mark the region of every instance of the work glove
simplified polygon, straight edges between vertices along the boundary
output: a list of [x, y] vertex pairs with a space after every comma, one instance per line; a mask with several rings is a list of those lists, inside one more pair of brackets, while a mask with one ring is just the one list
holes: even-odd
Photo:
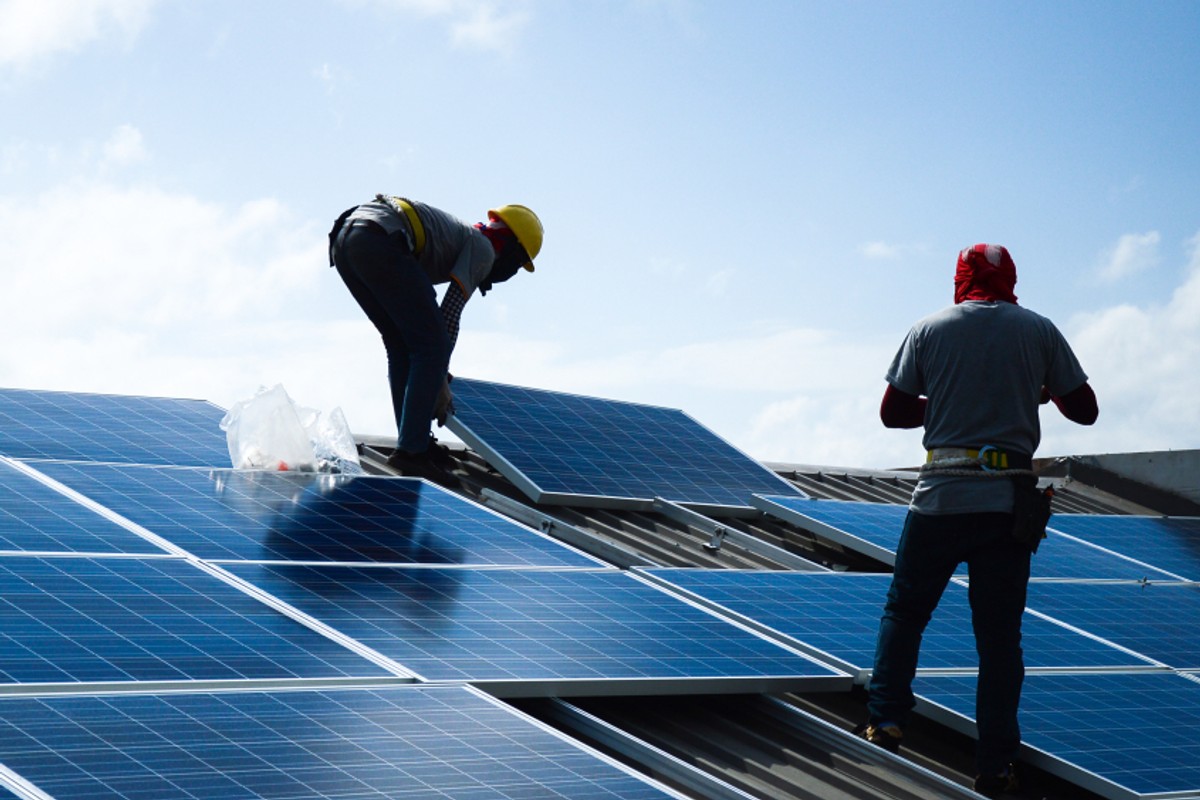
[[433, 413], [433, 418], [437, 423], [439, 427], [444, 426], [449, 416], [454, 413], [453, 396], [450, 387], [450, 383], [452, 379], [449, 374], [440, 391], [434, 406]]

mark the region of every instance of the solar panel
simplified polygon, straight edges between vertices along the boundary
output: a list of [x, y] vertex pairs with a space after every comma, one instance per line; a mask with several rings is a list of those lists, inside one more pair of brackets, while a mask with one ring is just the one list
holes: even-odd
[[802, 494], [793, 486], [679, 410], [457, 378], [454, 382], [456, 411], [448, 427], [537, 503], [584, 504], [634, 507], [647, 505], [658, 497], [678, 503], [704, 507], [747, 508], [752, 493]]
[[470, 798], [493, 800], [569, 798], [576, 800], [682, 800], [681, 796], [467, 688], [406, 686], [387, 689], [164, 694], [0, 699], [0, 761], [55, 800], [244, 798], [280, 800]]
[[493, 564], [551, 566], [598, 566], [599, 561], [436, 486], [415, 479], [288, 472], [38, 462], [38, 470], [201, 559], [328, 561], [446, 564]]
[[37, 480], [6, 461], [0, 460], [0, 551], [47, 552], [163, 554], [164, 550]]
[[1028, 603], [1031, 607], [1056, 619], [1114, 642], [1178, 669], [1200, 669], [1200, 588], [1186, 584], [1152, 583], [1048, 583], [1030, 586]]
[[184, 560], [176, 558], [76, 557], [0, 556], [0, 682], [13, 683], [330, 678], [391, 676], [395, 674], [285, 615]]
[[1151, 517], [1096, 515], [1056, 515], [1051, 519], [1050, 526], [1061, 532], [1098, 546], [1152, 565], [1185, 580], [1200, 580], [1200, 517]]
[[748, 684], [757, 687], [848, 687], [850, 679], [622, 572], [613, 570], [530, 570], [451, 568], [392, 568], [321, 565], [229, 564], [229, 571], [337, 630], [379, 651], [425, 679], [481, 682], [509, 696], [541, 696], [551, 689], [560, 696], [621, 690], [625, 693], [731, 691]]
[[171, 398], [126, 396], [13, 389], [0, 389], [0, 455], [26, 459], [54, 459], [130, 463], [167, 464], [202, 466], [229, 466], [230, 460], [226, 437], [218, 425], [226, 412], [206, 401]]
[[[895, 565], [895, 556], [908, 509], [905, 505], [827, 500], [778, 496], [756, 496], [753, 502], [760, 510], [891, 566]], [[1174, 579], [1178, 577], [1154, 567], [1096, 547], [1050, 530], [1031, 563], [1031, 579], [1058, 579], [1062, 578], [1136, 580], [1143, 578]], [[1052, 526], [1065, 517], [1056, 516], [1052, 517]], [[958, 573], [966, 575], [964, 564]]]
[[[1027, 676], [1023, 685], [1019, 716], [1024, 746], [1022, 758], [1112, 800], [1169, 796], [1194, 797], [1200, 792], [1200, 738], [1188, 734], [1200, 727], [1200, 683], [1168, 672]], [[937, 705], [918, 704], [918, 711], [940, 719], [973, 736], [974, 728], [975, 682], [973, 678], [919, 677], [913, 687], [920, 697]]]
[[[891, 575], [866, 574], [654, 568], [641, 571], [782, 636], [841, 669], [864, 674], [872, 669], [877, 636]], [[1152, 666], [1145, 660], [1027, 613], [1023, 620], [1022, 641], [1027, 669], [1044, 669]], [[966, 587], [953, 583], [946, 590], [922, 639], [919, 670], [974, 670], [978, 665]]]

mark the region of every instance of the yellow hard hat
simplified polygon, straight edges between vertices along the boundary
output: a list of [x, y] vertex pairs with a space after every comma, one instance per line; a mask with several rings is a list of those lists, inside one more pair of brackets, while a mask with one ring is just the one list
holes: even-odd
[[530, 272], [535, 271], [532, 259], [536, 257], [540, 251], [543, 240], [543, 226], [536, 214], [524, 205], [510, 204], [499, 208], [488, 210], [489, 219], [498, 219], [511, 229], [531, 260], [522, 266]]

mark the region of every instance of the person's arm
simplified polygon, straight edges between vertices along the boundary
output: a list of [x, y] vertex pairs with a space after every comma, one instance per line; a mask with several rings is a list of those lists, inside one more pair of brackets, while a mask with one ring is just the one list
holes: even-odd
[[903, 392], [888, 383], [880, 408], [880, 418], [886, 428], [917, 428], [923, 426], [927, 399]]
[[1042, 402], [1053, 401], [1057, 408], [1067, 419], [1082, 425], [1092, 425], [1098, 417], [1098, 406], [1096, 396], [1089, 384], [1086, 382], [1074, 390], [1060, 397], [1052, 396], [1044, 386], [1042, 393], [1043, 397]]
[[442, 300], [441, 310], [450, 342], [450, 348], [453, 352], [458, 336], [461, 314], [467, 302], [467, 298], [457, 281], [452, 279], [449, 284]]

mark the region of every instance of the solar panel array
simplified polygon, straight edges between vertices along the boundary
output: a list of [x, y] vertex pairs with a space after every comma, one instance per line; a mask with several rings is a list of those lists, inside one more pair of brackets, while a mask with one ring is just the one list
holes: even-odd
[[[1029, 672], [1022, 695], [1021, 722], [1030, 759], [1104, 796], [1116, 798], [1200, 794], [1200, 742], [1175, 734], [1193, 724], [1200, 702], [1200, 587], [1191, 582], [1200, 577], [1200, 518], [1064, 515], [1052, 516], [1048, 536], [1033, 557], [1022, 643]], [[856, 667], [869, 657], [866, 642], [869, 618], [856, 618], [854, 601], [836, 600], [828, 586], [851, 575], [806, 575], [821, 592], [778, 590], [765, 596], [756, 591], [752, 580], [780, 581], [753, 576], [742, 586], [733, 575], [682, 574], [658, 570], [659, 578], [755, 620], [772, 630], [830, 651]], [[763, 495], [755, 498], [755, 507], [890, 566], [894, 560], [907, 509], [897, 506]], [[923, 640], [918, 691], [926, 697], [925, 709], [974, 736], [974, 678], [937, 676], [947, 645], [964, 654], [970, 645], [960, 596], [970, 577], [955, 577]], [[825, 627], [789, 616], [808, 616], [814, 602]], [[876, 626], [886, 587], [876, 586]], [[957, 623], [956, 639], [942, 634], [948, 623]], [[1109, 667], [1101, 664], [1105, 651], [1115, 654]], [[1072, 632], [1042, 636], [1055, 627]]]
[[458, 378], [453, 383], [456, 411], [448, 427], [536, 502], [634, 507], [652, 502], [656, 498], [699, 507], [748, 508], [753, 493], [800, 494], [799, 490], [679, 410]]
[[467, 685], [478, 682], [505, 696], [609, 692], [636, 693], [846, 689], [852, 681], [846, 674], [439, 487], [415, 479], [229, 470], [218, 408], [193, 401], [2, 391], [5, 420], [0, 446], [0, 794], [45, 798], [247, 796], [278, 797], [507, 797], [660, 798], [678, 795], [545, 728]]

